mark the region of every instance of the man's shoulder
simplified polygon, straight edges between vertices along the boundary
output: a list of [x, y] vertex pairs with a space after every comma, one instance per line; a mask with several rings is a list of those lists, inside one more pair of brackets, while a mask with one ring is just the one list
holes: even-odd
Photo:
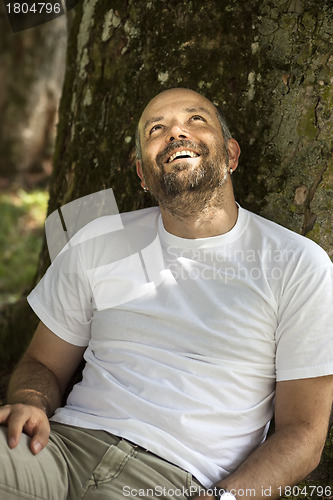
[[248, 211], [248, 227], [254, 238], [259, 238], [264, 246], [268, 246], [284, 254], [292, 255], [293, 259], [298, 258], [312, 262], [318, 266], [323, 265], [332, 265], [331, 261], [325, 250], [315, 242], [307, 237], [296, 232], [262, 216]]
[[119, 214], [105, 215], [97, 218], [93, 220], [80, 229], [72, 239], [72, 243], [76, 244], [88, 239], [102, 236], [111, 232], [123, 230], [124, 227], [135, 226], [139, 227], [146, 226], [151, 227], [155, 222], [157, 223], [160, 213], [159, 207], [149, 207]]
[[153, 223], [157, 223], [160, 216], [160, 209], [157, 205], [153, 207], [150, 207], [122, 213], [120, 216], [123, 224], [126, 225], [133, 224], [137, 224], [140, 226], [144, 226], [148, 225], [149, 226]]
[[160, 213], [159, 207], [152, 207], [129, 212], [99, 217], [90, 222], [82, 228], [78, 232], [70, 241], [69, 248], [72, 260], [77, 258], [81, 259], [84, 268], [89, 269], [114, 262], [128, 257], [147, 247], [155, 240], [158, 229], [158, 224]]

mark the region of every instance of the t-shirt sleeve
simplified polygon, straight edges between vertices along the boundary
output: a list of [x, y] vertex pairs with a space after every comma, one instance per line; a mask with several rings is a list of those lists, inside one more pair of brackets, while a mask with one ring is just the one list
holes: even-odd
[[27, 298], [30, 305], [40, 319], [51, 331], [64, 340], [72, 344], [79, 346], [84, 346], [88, 345], [90, 337], [90, 328], [92, 313], [92, 295], [87, 277], [83, 267], [80, 252], [80, 246], [77, 245], [62, 252], [53, 262], [43, 277]]
[[322, 376], [333, 374], [333, 267], [326, 253], [325, 258], [321, 258], [321, 264], [308, 269], [297, 273], [286, 287], [281, 298], [279, 309], [279, 321], [276, 333], [276, 381], [290, 380]]

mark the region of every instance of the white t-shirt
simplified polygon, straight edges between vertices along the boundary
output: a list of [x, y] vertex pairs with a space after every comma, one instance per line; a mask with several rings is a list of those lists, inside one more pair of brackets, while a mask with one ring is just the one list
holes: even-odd
[[124, 214], [99, 218], [82, 229], [54, 261], [44, 277], [29, 296], [28, 301], [39, 317], [56, 335], [73, 344], [87, 347], [82, 381], [76, 385], [68, 398], [66, 406], [57, 410], [52, 420], [87, 428], [103, 429], [132, 441], [190, 472], [207, 487], [229, 474], [264, 440], [272, 414], [276, 381], [322, 376], [333, 373], [333, 286], [332, 265], [326, 253], [314, 242], [239, 207], [238, 222], [227, 234], [194, 240], [176, 237], [164, 229], [159, 209], [155, 207]]

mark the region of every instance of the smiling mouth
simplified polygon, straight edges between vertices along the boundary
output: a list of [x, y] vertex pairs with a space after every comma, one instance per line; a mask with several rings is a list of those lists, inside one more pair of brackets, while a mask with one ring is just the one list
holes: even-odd
[[167, 159], [166, 163], [171, 163], [176, 160], [179, 159], [192, 158], [196, 158], [200, 156], [199, 154], [192, 151], [184, 150], [180, 151], [178, 151], [174, 153]]

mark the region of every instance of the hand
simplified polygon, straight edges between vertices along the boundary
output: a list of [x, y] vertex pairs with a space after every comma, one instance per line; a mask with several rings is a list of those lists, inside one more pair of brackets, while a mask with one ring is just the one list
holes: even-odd
[[8, 444], [10, 448], [15, 448], [19, 442], [22, 431], [23, 432], [32, 438], [30, 442], [30, 448], [33, 454], [38, 454], [48, 443], [50, 431], [50, 426], [47, 416], [43, 410], [35, 406], [24, 404], [15, 404], [11, 405], [7, 405], [0, 408], [0, 425], [6, 425], [8, 428]]

